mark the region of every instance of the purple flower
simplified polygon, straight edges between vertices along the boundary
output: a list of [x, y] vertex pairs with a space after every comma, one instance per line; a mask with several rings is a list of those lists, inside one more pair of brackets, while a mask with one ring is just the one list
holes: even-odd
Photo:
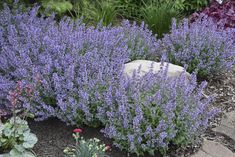
[[180, 24], [176, 24], [176, 20], [173, 20], [171, 33], [166, 35], [165, 35], [163, 39], [159, 41], [161, 48], [157, 51], [162, 54], [167, 54], [169, 61], [176, 64], [181, 65], [187, 65], [187, 71], [192, 72], [198, 69], [198, 75], [202, 77], [207, 77], [211, 75], [215, 75], [226, 70], [230, 70], [234, 64], [235, 46], [234, 42], [232, 39], [235, 33], [234, 29], [221, 29], [215, 24], [211, 18], [205, 17], [199, 17], [195, 22], [191, 23], [186, 18]]

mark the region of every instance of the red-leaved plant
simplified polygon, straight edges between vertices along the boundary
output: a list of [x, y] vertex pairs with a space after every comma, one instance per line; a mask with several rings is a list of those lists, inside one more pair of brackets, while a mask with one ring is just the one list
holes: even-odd
[[222, 26], [226, 28], [235, 28], [235, 0], [224, 0], [222, 4], [220, 4], [215, 0], [213, 0], [210, 5], [210, 6], [205, 8], [202, 12], [198, 13], [194, 13], [191, 17], [193, 21], [200, 15], [198, 14], [204, 14], [210, 17], [220, 26]]

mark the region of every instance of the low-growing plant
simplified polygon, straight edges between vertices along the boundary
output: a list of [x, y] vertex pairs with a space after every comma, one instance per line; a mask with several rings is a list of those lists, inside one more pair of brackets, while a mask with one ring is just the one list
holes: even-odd
[[19, 117], [12, 117], [10, 120], [4, 123], [0, 126], [0, 148], [5, 151], [6, 151], [4, 157], [13, 157], [20, 156], [29, 157], [33, 157], [37, 156], [30, 150], [33, 148], [37, 141], [37, 138], [35, 134], [31, 133], [27, 121], [24, 120]]
[[201, 14], [204, 14], [212, 18], [217, 24], [219, 26], [226, 28], [235, 28], [235, 1], [233, 0], [224, 1], [224, 2], [220, 0], [220, 4], [218, 1], [214, 0], [213, 0], [211, 4], [200, 12], [199, 13], [195, 13], [190, 17], [194, 20], [199, 17], [203, 15]]
[[0, 149], [4, 154], [5, 152], [4, 157], [14, 157], [18, 156], [31, 157], [35, 157], [35, 155], [31, 150], [34, 146], [38, 140], [35, 134], [31, 133], [27, 121], [24, 119], [29, 115], [28, 110], [30, 109], [24, 110], [22, 112], [22, 107], [18, 104], [20, 104], [20, 99], [26, 94], [29, 99], [32, 93], [32, 88], [28, 85], [24, 87], [22, 83], [18, 81], [16, 89], [14, 90], [9, 92], [9, 94], [8, 98], [12, 106], [11, 105], [12, 111], [12, 117], [8, 120], [2, 123], [0, 120]]
[[86, 140], [82, 137], [80, 137], [80, 132], [81, 134], [82, 130], [78, 128], [79, 129], [74, 129], [73, 134], [73, 136], [76, 141], [76, 145], [72, 147], [68, 147], [64, 149], [64, 151], [65, 157], [110, 157], [104, 153], [110, 149], [110, 147], [109, 146], [105, 146], [105, 144], [100, 144], [100, 140], [96, 138]]
[[205, 16], [198, 19], [194, 22], [190, 24], [189, 20], [185, 19], [178, 25], [175, 20], [173, 21], [171, 33], [167, 35], [160, 41], [161, 49], [159, 49], [162, 53], [166, 53], [170, 62], [175, 64], [182, 65], [187, 65], [187, 71], [191, 73], [191, 72], [198, 69], [198, 77], [205, 78], [214, 75], [216, 75], [227, 70], [231, 69], [234, 63], [235, 47], [232, 39], [234, 34], [234, 30], [230, 29], [224, 30], [225, 29], [220, 29], [212, 19]]
[[165, 154], [169, 148], [169, 146], [173, 144], [179, 147], [187, 145], [196, 141], [207, 127], [208, 120], [219, 110], [211, 109], [209, 105], [212, 99], [210, 97], [206, 98], [203, 97], [202, 92], [206, 85], [205, 82], [197, 86], [196, 77], [194, 74], [188, 81], [183, 73], [179, 78], [171, 79], [166, 79], [166, 69], [163, 69], [159, 74], [153, 74], [149, 73], [142, 77], [136, 72], [131, 79], [119, 79], [118, 88], [111, 87], [105, 97], [105, 103], [108, 105], [103, 105], [103, 112], [99, 112], [100, 119], [105, 125], [105, 129], [102, 130], [106, 136], [114, 140], [115, 145], [122, 150], [127, 150], [128, 152], [135, 153], [140, 157], [146, 153], [153, 155], [158, 152]]

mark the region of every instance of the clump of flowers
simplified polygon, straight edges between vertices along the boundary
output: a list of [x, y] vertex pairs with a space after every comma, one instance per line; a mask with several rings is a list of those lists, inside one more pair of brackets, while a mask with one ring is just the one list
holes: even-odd
[[187, 18], [182, 23], [178, 24], [173, 20], [171, 33], [165, 36], [160, 42], [162, 48], [158, 50], [166, 54], [170, 62], [177, 64], [182, 66], [187, 65], [187, 71], [191, 73], [196, 70], [198, 70], [198, 76], [203, 78], [223, 72], [231, 69], [234, 63], [234, 59], [235, 49], [234, 41], [232, 40], [235, 30], [231, 29], [221, 29], [214, 23], [212, 19], [204, 16], [199, 18], [194, 22], [190, 24]]
[[[169, 144], [185, 145], [193, 141], [206, 128], [208, 119], [214, 115], [215, 110], [210, 110], [208, 106], [210, 99], [202, 99], [202, 91], [205, 86], [204, 82], [198, 89], [195, 78], [192, 78], [191, 83], [187, 84], [183, 76], [175, 81], [167, 81], [166, 75], [156, 75], [148, 74], [143, 78], [134, 77], [130, 80], [123, 76], [123, 65], [130, 60], [149, 57], [156, 54], [158, 46], [156, 40], [146, 28], [143, 23], [140, 27], [125, 20], [121, 26], [111, 27], [104, 27], [99, 25], [95, 27], [88, 27], [80, 21], [75, 21], [65, 18], [58, 23], [52, 18], [36, 17], [38, 8], [34, 8], [25, 12], [10, 10], [6, 5], [4, 10], [0, 12], [0, 98], [4, 97], [15, 85], [18, 80], [22, 80], [23, 86], [29, 83], [33, 90], [29, 100], [27, 95], [20, 96], [19, 100], [24, 108], [35, 114], [37, 120], [42, 120], [51, 116], [57, 117], [64, 121], [74, 125], [85, 124], [94, 126], [105, 125], [104, 134], [113, 139], [118, 147], [139, 154], [146, 152], [153, 154], [156, 150], [166, 151]], [[208, 24], [209, 30], [203, 25], [188, 26], [182, 24], [179, 28], [173, 27], [172, 34], [162, 40], [163, 53], [172, 54], [176, 61], [182, 64], [187, 61], [191, 70], [198, 66], [203, 73], [205, 64], [210, 73], [221, 68], [229, 68], [233, 63], [231, 45], [226, 33], [216, 34], [214, 27]], [[65, 150], [66, 155], [82, 155], [78, 154], [85, 151], [91, 156], [102, 156], [107, 148], [94, 139], [86, 140], [79, 136], [81, 130], [77, 129], [73, 135], [79, 145]], [[203, 30], [205, 35], [196, 33]], [[196, 58], [196, 63], [189, 59]], [[210, 63], [208, 57], [212, 58]], [[222, 35], [220, 39], [217, 35]], [[191, 54], [191, 50], [196, 53]], [[185, 54], [183, 58], [180, 54]], [[180, 53], [181, 51], [189, 54]], [[212, 36], [214, 32], [216, 37]], [[188, 58], [182, 61], [184, 57]]]
[[1, 153], [5, 153], [4, 155], [5, 157], [26, 156], [31, 157], [35, 157], [35, 155], [31, 150], [34, 146], [38, 140], [35, 134], [31, 133], [27, 121], [24, 119], [29, 116], [28, 111], [29, 110], [22, 110], [22, 106], [18, 104], [20, 104], [20, 98], [24, 95], [25, 95], [30, 99], [31, 96], [33, 91], [30, 85], [23, 86], [22, 82], [20, 80], [17, 84], [16, 88], [12, 91], [9, 92], [9, 94], [8, 98], [11, 104], [12, 111], [13, 115], [10, 119], [3, 122], [0, 121], [0, 149]]
[[170, 143], [179, 146], [184, 146], [194, 142], [203, 132], [207, 127], [208, 120], [213, 117], [218, 110], [210, 107], [211, 97], [204, 98], [202, 92], [206, 85], [206, 81], [198, 86], [196, 81], [196, 77], [194, 74], [188, 81], [184, 74], [179, 78], [170, 80], [166, 78], [166, 70], [164, 70], [158, 74], [152, 74], [150, 73], [143, 77], [139, 77], [138, 73], [135, 74], [132, 79], [124, 79], [119, 81], [119, 88], [110, 88], [109, 93], [113, 93], [112, 98], [108, 94], [105, 98], [106, 106], [106, 117], [102, 117], [105, 113], [100, 114], [101, 120], [105, 125], [105, 129], [102, 130], [106, 136], [113, 139], [116, 146], [129, 152], [139, 155], [146, 153], [153, 155], [158, 151], [164, 154], [168, 150]]
[[82, 137], [80, 137], [80, 133], [83, 131], [81, 129], [77, 128], [78, 129], [74, 129], [73, 134], [74, 139], [76, 140], [76, 144], [74, 147], [70, 148], [68, 147], [64, 149], [64, 153], [66, 157], [108, 157], [108, 155], [105, 155], [105, 152], [111, 149], [109, 148], [111, 147], [104, 145], [106, 144], [99, 144], [100, 142], [100, 140], [96, 138], [86, 140]]
[[42, 120], [52, 116], [56, 116], [67, 122], [72, 124], [85, 123], [91, 125], [98, 125], [96, 114], [98, 105], [102, 102], [101, 96], [104, 90], [109, 86], [108, 82], [118, 75], [119, 70], [125, 62], [138, 58], [145, 58], [151, 54], [155, 53], [158, 45], [155, 38], [151, 33], [144, 25], [140, 26], [124, 21], [121, 26], [110, 27], [106, 27], [99, 25], [95, 27], [88, 27], [80, 20], [76, 21], [66, 18], [57, 23], [52, 16], [47, 18], [43, 16], [39, 17], [37, 15], [38, 7], [29, 9], [25, 12], [18, 10], [12, 10], [6, 6], [0, 13], [0, 90], [0, 98], [5, 98], [9, 90], [13, 88], [17, 80], [21, 80], [25, 82], [37, 82], [36, 78], [40, 78], [40, 84], [39, 88], [35, 88], [36, 92], [34, 94], [33, 102], [30, 109], [35, 115], [36, 120]]

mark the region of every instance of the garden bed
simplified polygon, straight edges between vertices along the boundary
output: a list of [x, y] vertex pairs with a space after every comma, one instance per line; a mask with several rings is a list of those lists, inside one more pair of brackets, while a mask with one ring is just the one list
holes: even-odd
[[[135, 157], [139, 156], [148, 157], [152, 156], [157, 157], [168, 155], [166, 157], [190, 156], [203, 149], [202, 141], [206, 138], [222, 144], [234, 152], [235, 136], [234, 132], [235, 106], [235, 71], [234, 67], [235, 59], [234, 29], [219, 27], [217, 23], [211, 18], [201, 14], [192, 22], [189, 17], [179, 21], [173, 18], [170, 33], [163, 36], [158, 32], [156, 37], [145, 24], [126, 20], [117, 25], [107, 27], [101, 23], [94, 27], [90, 27], [86, 21], [67, 18], [58, 19], [53, 16], [42, 14], [38, 6], [25, 10], [16, 4], [13, 8], [5, 6], [0, 13], [0, 99], [0, 149], [9, 152], [9, 157], [23, 156], [32, 157], [107, 157]], [[130, 75], [126, 72], [128, 64], [132, 65]], [[141, 75], [142, 70], [146, 70], [145, 74]], [[178, 75], [171, 76], [171, 72]], [[169, 10], [164, 7], [162, 11]], [[223, 124], [228, 128], [230, 130], [226, 130]]]
[[[31, 121], [29, 122], [32, 132], [36, 134], [39, 140], [34, 149], [35, 153], [40, 157], [63, 157], [63, 151], [65, 147], [75, 144], [75, 142], [72, 136], [72, 132], [74, 127], [65, 125], [66, 124], [55, 118], [51, 118], [44, 121], [39, 122]], [[218, 126], [221, 120], [221, 117], [227, 112], [229, 112], [235, 109], [235, 106], [233, 102], [235, 83], [234, 85], [235, 75], [235, 67], [233, 70], [227, 73], [215, 81], [216, 80], [209, 80], [209, 84], [206, 90], [206, 94], [210, 94], [215, 93], [216, 99], [213, 105], [220, 108], [222, 112], [218, 115], [211, 128], [210, 127], [203, 136], [208, 139], [221, 143], [228, 148], [234, 152], [235, 152], [235, 147], [234, 149], [235, 142], [229, 138], [224, 135], [213, 132], [212, 128]], [[94, 137], [98, 138], [103, 142], [108, 145], [112, 145], [112, 140], [106, 138], [99, 130], [102, 128], [94, 128], [83, 126], [82, 128], [83, 132], [82, 135], [86, 138], [94, 138]], [[127, 152], [120, 151], [119, 149], [112, 146], [111, 151], [107, 153], [112, 157], [126, 157], [128, 156]], [[188, 148], [184, 153], [188, 155], [188, 156], [198, 150], [201, 143], [198, 143], [198, 145], [195, 145]], [[129, 157], [136, 157], [136, 155], [132, 155]], [[181, 153], [178, 149], [178, 155]], [[148, 157], [147, 155], [144, 157]]]

